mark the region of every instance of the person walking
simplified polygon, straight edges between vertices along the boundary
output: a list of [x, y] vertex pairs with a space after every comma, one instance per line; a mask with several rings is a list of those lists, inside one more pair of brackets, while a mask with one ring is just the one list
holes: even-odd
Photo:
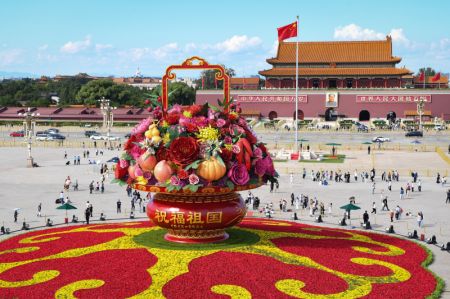
[[385, 211], [389, 211], [388, 204], [387, 196], [385, 196], [382, 201], [383, 204], [382, 211], [387, 210]]
[[447, 196], [446, 203], [450, 203], [450, 189], [448, 189], [447, 194]]
[[375, 194], [376, 183], [374, 182], [373, 181], [372, 188], [372, 194]]
[[89, 208], [86, 208], [85, 212], [85, 216], [86, 224], [89, 225], [89, 220], [91, 215], [90, 210]]
[[18, 215], [18, 210], [16, 210], [18, 209], [14, 210], [14, 222], [17, 223]]
[[41, 215], [42, 203], [39, 203], [37, 210], [38, 210], [37, 216], [40, 217], [41, 217]]
[[389, 214], [390, 218], [390, 222], [393, 222], [394, 216], [394, 211], [392, 210], [391, 209]]
[[105, 186], [104, 188], [104, 184], [102, 181], [100, 189], [102, 194], [103, 192], [104, 194]]
[[369, 156], [371, 152], [371, 148], [369, 144], [367, 151], [368, 149], [368, 154]]
[[401, 201], [404, 197], [404, 194], [405, 192], [402, 186], [400, 189], [400, 199]]
[[391, 191], [392, 191], [392, 183], [390, 179], [388, 182], [388, 190]]
[[90, 194], [92, 194], [94, 189], [94, 182], [93, 179], [89, 185]]
[[418, 212], [417, 219], [418, 227], [421, 228], [423, 224], [423, 214], [420, 210], [420, 212]]
[[67, 152], [65, 150], [64, 154], [64, 158], [66, 161], [67, 157]]
[[363, 220], [364, 224], [368, 224], [367, 223], [369, 220], [369, 215], [367, 211], [368, 210], [366, 210], [363, 215]]
[[418, 191], [421, 192], [422, 190], [422, 186], [421, 179], [419, 179], [417, 183]]
[[376, 214], [377, 210], [376, 212], [377, 208], [376, 210], [376, 204], [377, 203], [373, 202], [371, 214]]
[[117, 204], [117, 214], [121, 213], [121, 203], [120, 199], [118, 199]]

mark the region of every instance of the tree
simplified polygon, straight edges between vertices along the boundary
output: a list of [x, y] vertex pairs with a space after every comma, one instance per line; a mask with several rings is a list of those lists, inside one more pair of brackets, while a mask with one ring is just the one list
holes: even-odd
[[418, 75], [419, 75], [424, 72], [426, 74], [424, 75], [428, 77], [430, 76], [434, 76], [436, 73], [434, 69], [430, 67], [425, 67], [427, 68], [420, 68], [419, 71]]
[[[215, 70], [208, 69], [201, 72], [200, 78], [194, 81], [197, 87], [197, 89], [201, 89], [202, 87], [205, 89], [215, 89], [216, 87], [215, 74], [219, 71]], [[230, 68], [226, 68], [223, 64], [222, 67], [224, 67], [226, 74], [231, 77], [230, 78], [235, 76], [236, 75], [234, 69]], [[217, 88], [222, 90], [223, 86], [223, 80], [217, 80]], [[205, 86], [202, 86], [202, 79], [203, 81], [203, 85]]]
[[[183, 82], [174, 82], [169, 84], [168, 90], [169, 96], [169, 105], [177, 104], [184, 105], [191, 105], [195, 103], [195, 89], [189, 86]], [[149, 94], [153, 97], [158, 97], [162, 95], [161, 88], [161, 84], [153, 89]]]

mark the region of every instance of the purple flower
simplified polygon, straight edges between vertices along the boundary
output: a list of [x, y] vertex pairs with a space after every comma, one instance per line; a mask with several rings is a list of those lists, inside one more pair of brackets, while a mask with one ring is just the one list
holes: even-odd
[[174, 104], [176, 105], [173, 105], [171, 109], [166, 112], [171, 113], [179, 113], [177, 114], [181, 113], [182, 109], [182, 106], [178, 104]]
[[258, 147], [256, 147], [253, 152], [253, 154], [256, 158], [260, 158], [260, 160], [263, 156], [263, 153], [261, 149]]
[[180, 179], [176, 176], [172, 176], [170, 179], [170, 184], [174, 186], [176, 186], [180, 185]]
[[219, 120], [218, 118], [216, 122], [217, 126], [217, 127], [221, 128], [222, 127], [226, 124], [226, 121], [223, 119], [219, 118]]
[[189, 175], [189, 183], [193, 185], [195, 185], [199, 183], [199, 178], [196, 174], [193, 174]]
[[227, 144], [231, 144], [232, 142], [232, 138], [229, 136], [225, 136], [224, 139], [224, 143]]
[[257, 175], [261, 177], [262, 176], [265, 174], [266, 174], [267, 168], [267, 164], [265, 159], [259, 159], [255, 161], [255, 166], [254, 170]]
[[243, 164], [234, 164], [230, 169], [228, 173], [228, 176], [232, 181], [234, 183], [237, 185], [244, 185], [248, 183], [250, 179], [250, 177], [245, 165]]
[[269, 154], [267, 157], [262, 160], [265, 160], [266, 168], [266, 174], [271, 175], [269, 176], [273, 176], [275, 175], [275, 171], [272, 159], [271, 158]]

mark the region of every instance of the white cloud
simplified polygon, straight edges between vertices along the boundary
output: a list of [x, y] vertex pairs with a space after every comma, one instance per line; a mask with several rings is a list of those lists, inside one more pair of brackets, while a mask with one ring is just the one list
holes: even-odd
[[43, 44], [45, 45], [42, 45], [39, 47], [38, 48], [39, 51], [44, 51], [48, 49], [48, 44]]
[[102, 52], [100, 51], [105, 50], [113, 48], [114, 47], [110, 44], [97, 44], [95, 46], [95, 50], [98, 52]]
[[151, 50], [151, 54], [157, 59], [161, 59], [164, 58], [175, 51], [178, 50], [178, 44], [176, 43], [168, 43], [170, 44], [163, 45], [163, 46], [152, 51]]
[[351, 24], [344, 26], [335, 28], [334, 35], [334, 39], [351, 40], [364, 40], [383, 39], [385, 38], [385, 34], [377, 32], [374, 30], [366, 28], [363, 28], [355, 24]]
[[272, 47], [269, 53], [269, 54], [273, 56], [273, 57], [276, 56], [278, 49], [278, 40], [275, 40], [272, 45]]
[[61, 52], [65, 53], [74, 54], [79, 52], [85, 50], [90, 47], [91, 43], [91, 38], [90, 36], [86, 36], [87, 37], [83, 40], [81, 41], [73, 41], [75, 42], [70, 41], [63, 45], [60, 49]]
[[10, 49], [6, 50], [0, 51], [0, 66], [4, 66], [13, 64], [18, 62], [21, 58], [22, 52], [24, 52], [20, 49]]
[[215, 44], [213, 47], [218, 50], [230, 53], [234, 53], [251, 48], [258, 46], [262, 43], [262, 40], [258, 37], [249, 37], [246, 35], [235, 35], [230, 38], [222, 42]]
[[363, 28], [355, 24], [350, 24], [345, 26], [335, 28], [334, 35], [334, 39], [345, 40], [381, 40], [385, 39], [387, 35], [391, 35], [393, 43], [406, 47], [412, 47], [417, 46], [411, 42], [406, 36], [402, 28], [394, 28], [388, 33], [381, 33], [369, 28]]

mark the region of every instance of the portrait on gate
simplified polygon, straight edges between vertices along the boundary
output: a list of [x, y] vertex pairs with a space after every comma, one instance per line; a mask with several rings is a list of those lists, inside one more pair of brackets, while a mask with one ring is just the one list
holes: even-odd
[[326, 93], [326, 101], [325, 106], [328, 107], [338, 107], [338, 94], [337, 92], [334, 92], [330, 93]]

